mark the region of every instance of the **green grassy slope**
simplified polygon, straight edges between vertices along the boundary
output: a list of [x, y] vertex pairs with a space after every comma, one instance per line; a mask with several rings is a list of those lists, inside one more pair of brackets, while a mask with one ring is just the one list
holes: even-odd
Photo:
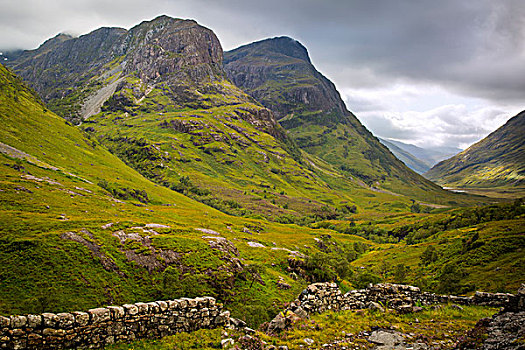
[[[264, 216], [274, 221], [305, 223], [313, 220], [348, 216], [353, 211], [370, 211], [380, 203], [390, 203], [396, 211], [409, 211], [410, 198], [374, 189], [325, 160], [302, 151], [275, 120], [273, 114], [229, 81], [223, 69], [221, 46], [212, 31], [193, 22], [161, 16], [153, 20], [144, 22], [129, 30], [102, 28], [84, 36], [63, 41], [54, 38], [36, 50], [26, 52], [11, 64], [46, 97], [49, 108], [80, 124], [83, 130], [143, 175], [158, 184], [173, 189], [227, 213], [245, 216]], [[382, 172], [381, 160], [374, 158], [375, 152], [359, 137], [354, 147], [368, 149], [369, 158], [347, 156], [347, 162], [356, 165], [351, 169], [375, 169], [374, 174], [390, 182]], [[86, 119], [80, 119], [79, 111], [92, 111]], [[68, 74], [59, 73], [59, 79], [50, 79], [51, 74], [68, 70]], [[337, 156], [339, 144], [334, 144], [331, 153]], [[374, 138], [361, 126], [366, 138]], [[95, 100], [101, 105], [98, 113]], [[73, 60], [81, 55], [82, 61]]]
[[[99, 143], [48, 110], [18, 78], [0, 65], [0, 117], [2, 125], [0, 129], [0, 274], [2, 281], [0, 288], [0, 314], [55, 312], [138, 301], [147, 301], [185, 296], [212, 295], [225, 302], [234, 314], [256, 324], [271, 317], [283, 301], [292, 299], [308, 282], [300, 277], [295, 281], [286, 272], [288, 256], [309, 255], [319, 251], [314, 239], [327, 232], [312, 229], [229, 216], [148, 180], [110, 153]], [[359, 237], [335, 234], [332, 239], [340, 245], [365, 241]], [[277, 284], [281, 276], [291, 289], [278, 289]], [[244, 307], [247, 302], [254, 305], [250, 308]]]
[[[457, 265], [463, 272], [458, 286], [472, 286], [489, 291], [513, 289], [523, 275], [522, 240], [523, 215], [516, 209], [484, 209], [476, 217], [491, 219], [471, 227], [469, 219], [454, 212], [435, 215], [396, 213], [392, 203], [377, 203], [376, 214], [359, 213], [358, 234], [366, 233], [364, 220], [376, 222], [379, 227], [391, 230], [401, 238], [405, 226], [416, 225], [413, 244], [378, 244], [354, 235], [341, 233], [319, 223], [311, 228], [229, 216], [148, 180], [126, 165], [96, 141], [51, 112], [10, 72], [0, 65], [0, 117], [2, 125], [0, 131], [0, 314], [72, 311], [107, 305], [201, 295], [215, 295], [237, 317], [243, 318], [254, 326], [268, 320], [309, 283], [318, 280], [337, 280], [346, 288], [368, 282], [371, 275], [384, 273], [384, 279], [393, 280], [398, 275], [381, 265], [381, 260], [391, 267], [403, 263], [409, 268], [402, 280], [408, 282], [426, 281], [431, 288], [434, 274], [443, 275], [444, 266]], [[443, 220], [467, 222], [428, 237], [418, 222]], [[434, 245], [441, 255], [424, 266], [417, 265], [426, 245]], [[290, 289], [280, 289], [278, 282], [290, 284]]]
[[231, 80], [264, 105], [275, 111], [280, 123], [294, 139], [300, 148], [330, 164], [346, 177], [355, 179], [373, 187], [377, 187], [426, 201], [445, 204], [451, 200], [450, 194], [412, 171], [401, 162], [364, 127], [352, 113], [347, 110], [333, 83], [316, 70], [311, 63], [306, 50], [301, 44], [291, 38], [282, 37], [264, 40], [246, 45], [225, 53], [225, 68]]
[[523, 281], [523, 274], [525, 270], [525, 256], [523, 249], [525, 242], [524, 230], [525, 224], [525, 207], [521, 201], [512, 203], [486, 207], [458, 210], [442, 214], [415, 218], [410, 221], [404, 221], [378, 223], [377, 229], [385, 234], [403, 240], [393, 244], [385, 244], [355, 260], [352, 264], [360, 270], [363, 277], [369, 278], [373, 275], [380, 280], [417, 285], [423, 289], [455, 294], [472, 292], [476, 290], [485, 290], [514, 293]]
[[485, 188], [520, 189], [514, 196], [519, 197], [525, 195], [525, 140], [523, 136], [525, 132], [525, 112], [521, 112], [510, 120], [504, 125], [477, 143], [453, 157], [437, 164], [424, 175], [430, 179], [446, 187], [481, 189]]

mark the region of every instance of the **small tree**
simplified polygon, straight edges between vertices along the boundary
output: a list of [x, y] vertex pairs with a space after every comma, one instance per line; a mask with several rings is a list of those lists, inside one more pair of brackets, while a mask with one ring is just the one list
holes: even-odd
[[420, 260], [419, 265], [423, 266], [427, 266], [431, 263], [435, 262], [438, 258], [438, 254], [434, 246], [430, 244], [425, 250], [420, 257]]

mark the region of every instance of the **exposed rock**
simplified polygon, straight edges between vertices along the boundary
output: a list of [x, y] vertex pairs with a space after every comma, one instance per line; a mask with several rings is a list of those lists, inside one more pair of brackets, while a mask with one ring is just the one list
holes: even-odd
[[[119, 271], [118, 267], [112, 259], [105, 256], [100, 250], [100, 246], [97, 244], [90, 241], [76, 233], [72, 232], [65, 232], [61, 234], [61, 239], [69, 240], [80, 243], [89, 249], [94, 257], [97, 257], [101, 262], [105, 270], [110, 271]], [[94, 239], [93, 234], [85, 229], [82, 229], [80, 232], [86, 235], [91, 239]]]
[[234, 341], [235, 340], [231, 338], [221, 339], [221, 347], [224, 349], [229, 349], [233, 347], [235, 343]]
[[257, 242], [249, 241], [247, 243], [248, 246], [256, 248], [265, 248], [267, 247], [262, 244]]
[[377, 330], [372, 333], [368, 339], [369, 341], [382, 346], [378, 348], [392, 349], [396, 349], [396, 346], [400, 345], [404, 343], [404, 339], [400, 333], [396, 332], [381, 330]]
[[[525, 338], [525, 284], [522, 284], [516, 295], [506, 295], [509, 299], [508, 303], [503, 307], [501, 311], [490, 318], [481, 319], [468, 333], [466, 337], [456, 345], [456, 349], [464, 350], [469, 349], [497, 350], [501, 349], [516, 350], [520, 350], [525, 348], [523, 341]], [[485, 293], [481, 301], [478, 295], [478, 299], [480, 303], [491, 302], [488, 293]], [[496, 295], [495, 297], [496, 301], [502, 295]]]
[[210, 229], [200, 228], [195, 228], [195, 230], [205, 233], [206, 234], [219, 235], [221, 234], [216, 231]]
[[379, 304], [375, 302], [369, 302], [367, 306], [367, 308], [374, 311], [385, 312], [385, 309]]
[[306, 338], [302, 340], [306, 343], [306, 344], [310, 346], [314, 344], [316, 342], [312, 339], [310, 338]]
[[145, 225], [145, 228], [170, 228], [170, 226], [168, 225], [159, 224], [151, 223], [150, 223]]

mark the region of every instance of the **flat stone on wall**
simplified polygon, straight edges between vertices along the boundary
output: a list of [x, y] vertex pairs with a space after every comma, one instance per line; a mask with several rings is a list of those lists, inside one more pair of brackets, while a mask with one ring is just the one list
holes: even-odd
[[127, 342], [142, 338], [156, 338], [170, 335], [185, 331], [188, 332], [204, 328], [215, 328], [223, 326], [229, 326], [230, 316], [229, 311], [223, 311], [221, 305], [216, 303], [215, 299], [210, 297], [190, 299], [185, 298], [174, 300], [130, 304], [91, 309], [85, 312], [57, 313], [44, 313], [40, 315], [19, 315], [7, 317], [0, 316], [0, 349], [71, 349], [98, 348], [117, 342]]

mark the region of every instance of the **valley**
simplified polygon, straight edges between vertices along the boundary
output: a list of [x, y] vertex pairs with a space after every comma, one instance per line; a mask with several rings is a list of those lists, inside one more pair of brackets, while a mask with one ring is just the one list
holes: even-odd
[[[426, 292], [469, 296], [477, 291], [515, 293], [522, 286], [525, 269], [525, 207], [523, 203], [523, 112], [481, 142], [430, 169], [423, 177], [405, 165], [347, 109], [334, 85], [313, 66], [305, 46], [287, 36], [263, 40], [224, 53], [216, 33], [194, 21], [161, 16], [128, 29], [104, 27], [79, 37], [59, 34], [36, 49], [16, 53], [0, 67], [0, 315], [13, 315], [69, 312], [113, 305], [210, 296], [230, 310], [232, 317], [255, 329], [272, 320], [312, 283], [334, 281], [343, 292], [379, 283], [411, 284]], [[390, 309], [384, 315], [368, 308], [357, 313], [312, 315], [311, 321], [299, 321], [280, 338], [258, 329], [257, 337], [268, 343], [297, 349], [305, 337], [315, 338], [316, 344], [336, 341], [336, 334], [350, 327], [354, 343], [367, 342], [361, 332], [389, 326], [453, 345], [452, 338], [464, 335], [480, 318], [491, 316], [495, 309], [467, 305], [464, 312], [448, 304], [441, 312], [426, 305], [422, 314], [399, 315]], [[112, 345], [107, 349], [157, 349], [221, 347], [221, 333], [231, 330], [219, 329], [185, 333], [160, 340]], [[441, 186], [473, 189], [467, 194], [444, 190]], [[453, 324], [452, 336], [443, 334]]]

